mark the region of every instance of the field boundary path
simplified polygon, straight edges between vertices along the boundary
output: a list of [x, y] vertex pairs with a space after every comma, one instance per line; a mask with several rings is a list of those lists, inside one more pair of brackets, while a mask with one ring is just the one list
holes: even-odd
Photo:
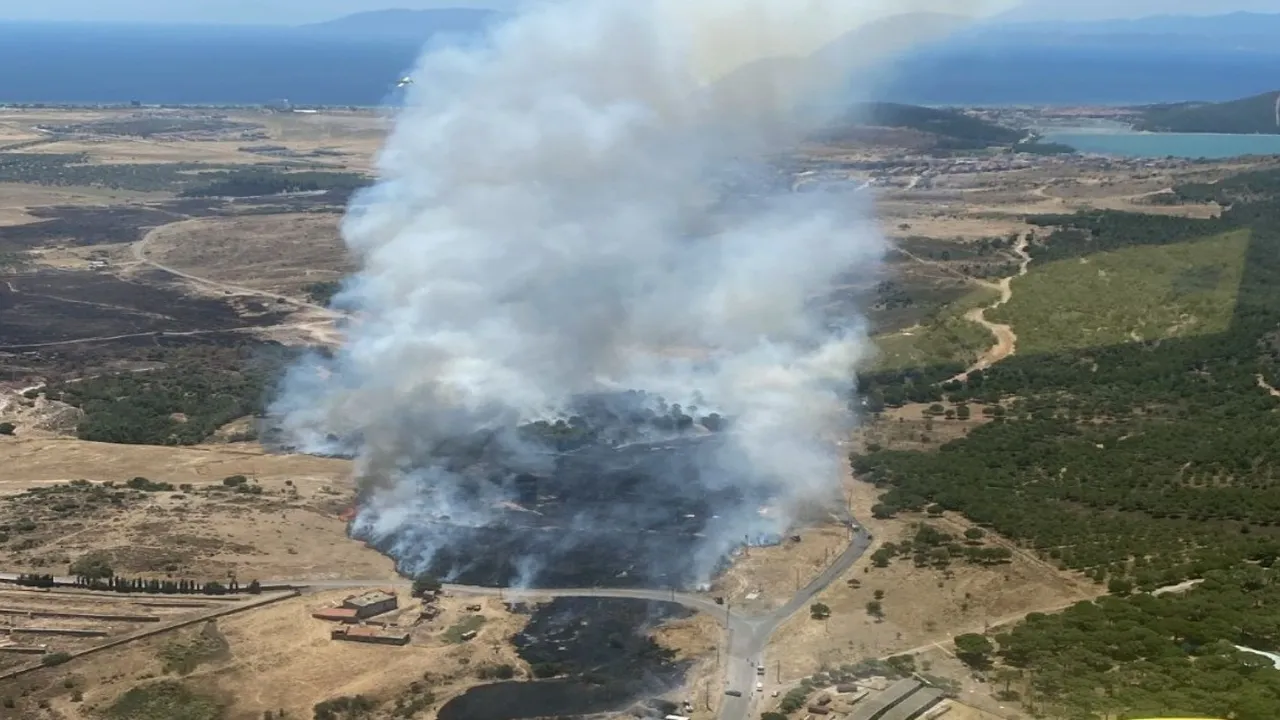
[[[266, 593], [247, 601], [221, 606], [195, 616], [121, 636], [103, 644], [67, 653], [70, 660], [97, 653], [133, 642], [212, 620], [221, 617], [257, 608], [297, 596], [301, 593], [295, 588], [272, 593]], [[43, 669], [47, 666], [39, 662], [1, 673], [0, 680], [8, 680]], [[8, 582], [11, 575], [5, 573], [1, 578]]]

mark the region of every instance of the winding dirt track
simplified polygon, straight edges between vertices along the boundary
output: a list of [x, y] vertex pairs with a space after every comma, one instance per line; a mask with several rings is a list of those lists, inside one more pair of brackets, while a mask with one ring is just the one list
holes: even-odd
[[965, 314], [965, 319], [983, 326], [996, 338], [995, 344], [963, 372], [953, 377], [948, 381], [965, 382], [971, 373], [989, 368], [994, 364], [1016, 353], [1017, 336], [1010, 325], [991, 322], [985, 316], [987, 311], [996, 309], [1009, 302], [1013, 297], [1012, 284], [1013, 280], [1026, 274], [1031, 260], [1028, 250], [1029, 239], [1023, 235], [1014, 249], [1020, 258], [1019, 270], [1016, 275], [1004, 278], [997, 283], [984, 283], [999, 290], [1000, 298], [989, 306], [972, 309]]

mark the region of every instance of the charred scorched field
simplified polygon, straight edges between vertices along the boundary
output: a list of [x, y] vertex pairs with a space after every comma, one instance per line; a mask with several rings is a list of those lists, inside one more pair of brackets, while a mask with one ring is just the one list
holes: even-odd
[[[740, 486], [708, 487], [707, 476], [724, 444], [719, 437], [707, 436], [632, 444], [621, 447], [595, 445], [559, 455], [554, 459], [554, 470], [544, 476], [523, 474], [492, 481], [509, 499], [487, 509], [483, 525], [455, 523], [448, 517], [433, 518], [378, 539], [366, 536], [379, 550], [394, 557], [405, 572], [427, 571], [456, 583], [485, 586], [588, 587], [685, 587], [695, 581], [701, 567], [714, 563], [744, 538], [729, 527], [727, 515], [737, 520], [745, 509], [753, 512], [768, 499]], [[472, 502], [483, 503], [481, 489], [475, 488]], [[365, 534], [357, 523], [355, 535]]]
[[562, 598], [538, 607], [525, 630], [513, 640], [519, 653], [539, 679], [531, 682], [502, 682], [474, 688], [444, 705], [438, 713], [439, 720], [517, 720], [521, 718], [573, 717], [618, 710], [647, 695], [659, 695], [680, 684], [688, 664], [675, 661], [670, 651], [658, 646], [647, 632], [662, 621], [686, 617], [690, 611], [669, 603], [621, 599]]
[[0, 276], [0, 346], [25, 349], [47, 344], [143, 333], [210, 331], [279, 324], [286, 314], [262, 303], [238, 310], [229, 301], [191, 296], [171, 286], [164, 274], [154, 273], [147, 284], [127, 281], [102, 272], [50, 270], [18, 275]]
[[771, 501], [771, 490], [752, 481], [732, 436], [716, 414], [694, 421], [676, 405], [657, 412], [626, 409], [617, 415], [607, 411], [539, 428], [523, 427], [521, 451], [512, 454], [510, 441], [470, 439], [438, 448], [422, 472], [410, 472], [392, 484], [393, 490], [373, 480], [359, 501], [352, 534], [394, 558], [405, 575], [428, 572], [454, 583], [500, 587], [687, 587], [708, 581], [734, 548], [781, 532], [759, 511]]

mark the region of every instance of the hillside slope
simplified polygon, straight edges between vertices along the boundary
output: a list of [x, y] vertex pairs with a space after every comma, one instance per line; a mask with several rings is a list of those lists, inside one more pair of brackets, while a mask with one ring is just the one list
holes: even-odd
[[1274, 91], [1229, 102], [1217, 103], [1191, 103], [1155, 106], [1145, 109], [1144, 118], [1135, 126], [1141, 130], [1172, 132], [1227, 133], [1250, 133], [1280, 134], [1280, 92]]
[[876, 142], [875, 138], [884, 136], [877, 129], [888, 128], [905, 132], [920, 143], [944, 150], [968, 150], [1016, 144], [1026, 135], [1023, 131], [998, 125], [954, 109], [934, 108], [899, 103], [875, 102], [855, 105], [839, 120], [820, 133], [818, 139], [829, 142]]

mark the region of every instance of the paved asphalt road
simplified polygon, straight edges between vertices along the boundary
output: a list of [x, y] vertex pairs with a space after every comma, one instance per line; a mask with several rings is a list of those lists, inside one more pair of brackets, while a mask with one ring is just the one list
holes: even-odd
[[[792, 615], [802, 609], [819, 593], [850, 568], [869, 546], [871, 538], [864, 530], [859, 530], [850, 544], [829, 567], [798, 592], [783, 606], [764, 615], [746, 616], [738, 614], [706, 597], [669, 590], [589, 588], [518, 590], [446, 584], [443, 589], [456, 594], [500, 597], [514, 601], [537, 598], [574, 597], [629, 598], [671, 602], [711, 615], [727, 627], [728, 647], [725, 671], [725, 690], [738, 690], [742, 696], [725, 696], [720, 709], [719, 720], [747, 720], [760, 700], [754, 691], [756, 680], [755, 667], [761, 663], [763, 650], [778, 627]], [[261, 581], [265, 586], [282, 585], [328, 589], [378, 586], [410, 586], [406, 580], [323, 580], [283, 579]], [[15, 581], [19, 576], [15, 573], [0, 573], [0, 581]], [[56, 577], [58, 583], [72, 583], [74, 577]]]
[[762, 662], [762, 653], [770, 638], [782, 623], [806, 606], [819, 593], [850, 568], [870, 545], [871, 537], [864, 529], [860, 529], [850, 544], [829, 567], [798, 592], [783, 606], [765, 615], [742, 618], [737, 621], [731, 616], [728, 623], [730, 638], [725, 688], [741, 691], [741, 697], [725, 696], [720, 709], [719, 720], [746, 720], [753, 713], [760, 699], [754, 691], [757, 679], [754, 668]]

